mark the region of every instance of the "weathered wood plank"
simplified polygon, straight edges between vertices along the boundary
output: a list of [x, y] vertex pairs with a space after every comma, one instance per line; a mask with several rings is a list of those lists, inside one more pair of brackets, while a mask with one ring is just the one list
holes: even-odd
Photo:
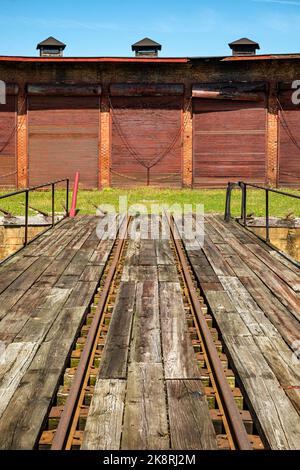
[[80, 281], [89, 282], [99, 282], [100, 279], [105, 268], [105, 267], [104, 263], [103, 265], [89, 265], [85, 267], [79, 279]]
[[159, 265], [158, 268], [158, 278], [159, 282], [174, 282], [178, 277], [177, 267], [174, 265]]
[[66, 303], [66, 307], [79, 306], [83, 306], [87, 307], [90, 303], [96, 290], [98, 283], [94, 281], [95, 282], [91, 282], [79, 281], [78, 282], [73, 289], [72, 292]]
[[132, 333], [132, 337], [130, 349], [130, 362], [153, 362], [162, 363], [160, 332], [159, 311], [158, 292], [158, 287], [157, 276], [154, 276], [153, 280], [141, 282], [137, 283], [135, 312]]
[[286, 306], [295, 317], [300, 321], [300, 303], [297, 294], [276, 274], [254, 255], [248, 250], [237, 240], [230, 240], [230, 244], [242, 258], [247, 259], [248, 264], [256, 275], [257, 275], [270, 290], [274, 296], [278, 298], [282, 304]]
[[125, 405], [123, 429], [122, 434], [121, 449], [127, 450], [154, 449], [152, 450], [169, 449], [168, 423], [167, 420], [167, 408], [163, 380], [163, 370], [161, 364], [139, 363], [133, 363], [129, 365], [127, 384], [127, 391]]
[[16, 303], [8, 312], [6, 316], [1, 320], [0, 325], [0, 334], [7, 333], [13, 334], [15, 336], [19, 333], [22, 328], [32, 315], [32, 311], [38, 308], [43, 302], [48, 294], [49, 296], [50, 288], [45, 288], [37, 287], [34, 285], [22, 296], [21, 300]]
[[84, 308], [61, 309], [62, 310], [41, 344], [28, 368], [25, 372], [15, 392], [11, 398], [0, 420], [0, 449], [21, 449], [26, 450], [33, 449], [37, 442], [38, 437], [52, 398], [64, 368], [66, 359], [70, 351], [77, 333], [84, 314]]
[[83, 442], [81, 449], [84, 450], [120, 450], [122, 425], [126, 385], [126, 381], [115, 379], [98, 379], [96, 383], [92, 400], [85, 428]]
[[138, 264], [141, 266], [153, 266], [157, 265], [156, 255], [155, 244], [155, 240], [141, 240], [140, 245], [139, 259]]
[[299, 415], [285, 393], [275, 375], [269, 366], [261, 352], [251, 337], [244, 337], [224, 335], [224, 339], [242, 383], [263, 431], [271, 448], [279, 450], [294, 450], [300, 448], [300, 424]]
[[260, 308], [290, 346], [296, 341], [300, 340], [300, 329], [299, 322], [285, 306], [273, 295], [270, 292], [260, 279], [244, 278], [240, 277], [240, 281], [244, 286]]
[[99, 377], [102, 378], [126, 378], [127, 362], [129, 350], [133, 313], [135, 304], [136, 286], [136, 282], [121, 282], [108, 332], [105, 346], [100, 366]]
[[15, 342], [8, 345], [4, 351], [1, 351], [0, 374], [0, 419], [8, 405], [8, 404], [15, 392], [24, 374], [28, 368], [39, 346], [39, 342]]
[[67, 289], [52, 288], [47, 295], [46, 295], [42, 304], [31, 312], [30, 318], [28, 320], [16, 336], [15, 341], [41, 341], [47, 333], [51, 326], [55, 321], [60, 311], [65, 304], [66, 300], [70, 294], [71, 290]]
[[159, 286], [161, 325], [161, 329], [163, 352], [165, 375], [165, 379], [170, 379], [199, 378], [200, 376], [190, 338], [187, 329], [187, 325], [180, 286], [179, 282], [162, 282]]
[[216, 275], [226, 275], [230, 276], [234, 275], [233, 271], [232, 270], [226, 262], [226, 260], [221, 256], [219, 251], [216, 246], [212, 243], [208, 236], [206, 236], [203, 248], [203, 252], [204, 252], [214, 271]]
[[300, 292], [300, 269], [298, 273], [296, 273], [291, 270], [277, 259], [271, 256], [257, 244], [252, 243], [247, 244], [247, 248], [261, 260], [285, 282], [296, 292]]
[[171, 444], [171, 448], [177, 450], [217, 450], [216, 434], [211, 419], [204, 391], [200, 380], [167, 380], [167, 388]]
[[155, 266], [143, 266], [133, 265], [133, 266], [125, 264], [123, 268], [121, 279], [123, 281], [136, 281], [141, 282], [145, 280], [152, 280], [156, 278], [157, 274], [157, 267]]
[[171, 249], [170, 242], [169, 240], [156, 240], [155, 243], [155, 247], [157, 260], [157, 264], [160, 265], [173, 265], [174, 263], [174, 256]]

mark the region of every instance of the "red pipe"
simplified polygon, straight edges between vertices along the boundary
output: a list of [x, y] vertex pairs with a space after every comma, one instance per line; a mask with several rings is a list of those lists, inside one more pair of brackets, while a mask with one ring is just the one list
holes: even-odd
[[76, 213], [76, 206], [78, 189], [79, 181], [79, 172], [76, 172], [75, 177], [73, 190], [72, 201], [69, 217], [75, 217]]

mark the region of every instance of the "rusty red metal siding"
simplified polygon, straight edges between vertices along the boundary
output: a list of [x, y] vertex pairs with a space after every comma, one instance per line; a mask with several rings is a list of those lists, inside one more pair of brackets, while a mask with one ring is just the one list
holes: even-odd
[[300, 105], [295, 105], [292, 101], [292, 93], [296, 90], [284, 90], [279, 95], [279, 119], [280, 123], [279, 130], [279, 185], [284, 186], [300, 186]]
[[266, 106], [264, 101], [258, 102], [204, 99], [193, 99], [193, 187], [214, 187], [225, 186], [229, 180], [244, 180], [250, 182], [265, 182], [266, 162]]
[[0, 186], [5, 187], [12, 187], [16, 185], [16, 149], [17, 127], [17, 114], [16, 105], [17, 99], [16, 95], [6, 95], [6, 104], [0, 104]]
[[181, 187], [182, 183], [181, 167], [182, 101], [182, 97], [175, 96], [159, 97], [150, 96], [138, 97], [111, 97], [112, 113], [112, 141], [111, 164], [111, 186], [128, 187], [142, 185], [147, 185], [147, 172], [149, 177], [149, 184], [166, 187]]
[[80, 185], [85, 188], [98, 188], [98, 146], [99, 124], [99, 97], [59, 96], [45, 96], [29, 96], [28, 124], [29, 128], [29, 184], [33, 185], [69, 176], [72, 182], [76, 170], [80, 172]]

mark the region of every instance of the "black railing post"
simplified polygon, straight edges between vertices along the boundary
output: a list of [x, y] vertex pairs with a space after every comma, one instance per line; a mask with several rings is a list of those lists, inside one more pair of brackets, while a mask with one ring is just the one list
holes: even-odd
[[230, 182], [228, 182], [226, 194], [225, 211], [224, 219], [227, 223], [230, 220], [231, 216], [231, 199], [232, 183]]
[[29, 202], [29, 191], [27, 188], [25, 191], [25, 227], [24, 242], [24, 246], [26, 246], [28, 242], [28, 220]]
[[55, 209], [55, 183], [53, 183], [51, 184], [52, 188], [52, 226], [56, 225], [55, 224], [55, 211], [54, 213]]
[[266, 199], [266, 242], [270, 242], [269, 229], [269, 191], [266, 187], [265, 193]]
[[243, 221], [243, 225], [246, 226], [247, 224], [247, 187], [246, 183], [242, 182], [239, 182], [239, 184], [242, 190], [241, 214], [241, 218]]
[[69, 178], [67, 178], [66, 183], [66, 215], [68, 218], [69, 214]]

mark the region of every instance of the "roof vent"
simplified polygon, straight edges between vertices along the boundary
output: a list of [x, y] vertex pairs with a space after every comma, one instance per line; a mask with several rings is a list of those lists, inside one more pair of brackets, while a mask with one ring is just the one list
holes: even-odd
[[158, 55], [158, 51], [160, 51], [162, 47], [160, 44], [148, 38], [144, 38], [131, 46], [133, 51], [135, 51], [135, 56], [140, 57], [157, 57]]
[[63, 50], [65, 49], [66, 45], [58, 40], [51, 36], [45, 40], [41, 42], [37, 45], [37, 49], [41, 50], [40, 51], [40, 56], [43, 57], [62, 57], [63, 55]]
[[247, 38], [242, 38], [240, 39], [235, 41], [228, 44], [229, 46], [232, 50], [232, 55], [235, 56], [251, 56], [256, 54], [256, 50], [260, 48], [259, 44]]

